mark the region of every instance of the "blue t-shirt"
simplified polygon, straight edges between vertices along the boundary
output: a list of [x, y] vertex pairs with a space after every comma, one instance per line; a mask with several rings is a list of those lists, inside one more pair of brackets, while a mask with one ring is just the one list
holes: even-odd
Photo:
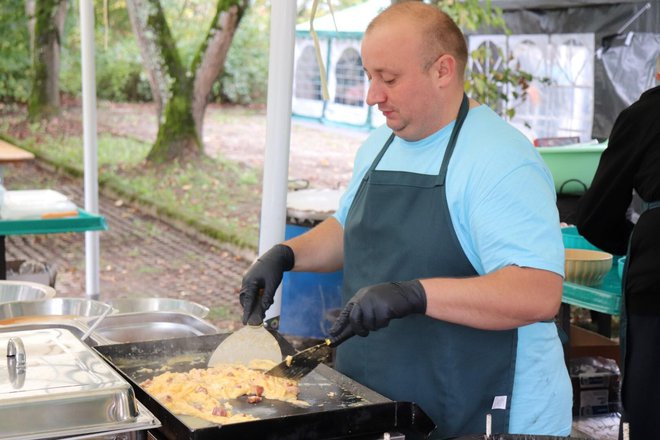
[[[446, 183], [446, 193], [451, 219], [460, 243], [468, 259], [481, 276], [509, 265], [542, 269], [564, 275], [564, 252], [552, 176], [538, 153], [525, 137], [486, 106], [482, 105], [470, 110], [462, 128], [448, 168]], [[515, 378], [511, 403], [510, 433], [569, 436], [571, 430], [572, 389], [565, 364], [563, 351], [555, 323], [536, 323], [519, 328]], [[426, 138], [412, 143], [395, 137], [376, 169], [431, 174], [438, 174], [454, 122]], [[361, 180], [392, 132], [386, 125], [372, 132], [356, 154], [352, 178], [334, 216], [343, 225]]]

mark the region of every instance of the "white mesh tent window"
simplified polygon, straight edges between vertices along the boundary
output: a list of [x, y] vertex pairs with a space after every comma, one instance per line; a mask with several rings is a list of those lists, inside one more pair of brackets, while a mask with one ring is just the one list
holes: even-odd
[[[292, 98], [292, 109], [293, 113], [299, 116], [314, 118], [321, 118], [323, 114], [325, 105], [322, 97], [321, 80], [318, 62], [316, 58], [314, 45], [310, 36], [306, 38], [296, 38], [295, 42], [294, 57], [293, 87]], [[320, 43], [321, 56], [324, 60], [327, 58], [328, 50], [328, 41], [321, 38]]]
[[303, 50], [296, 66], [295, 78], [296, 77], [294, 94], [296, 98], [318, 100], [322, 100], [321, 84], [319, 67], [313, 46], [306, 46]]
[[[593, 32], [578, 34], [541, 34], [505, 36], [499, 35], [482, 35], [470, 37], [470, 51], [487, 44], [499, 48], [506, 59], [511, 52], [512, 58], [510, 68], [519, 64], [520, 68], [530, 73], [536, 78], [543, 77], [550, 79], [550, 84], [544, 84], [535, 80], [530, 84], [527, 100], [523, 102], [511, 100], [517, 112], [511, 122], [532, 138], [578, 136], [582, 142], [590, 140], [594, 113], [593, 99], [594, 87], [594, 55], [595, 40]], [[473, 64], [473, 68], [488, 72], [494, 72], [502, 67], [502, 63], [495, 59], [489, 59], [482, 65]]]
[[328, 82], [330, 99], [327, 103], [323, 116], [326, 122], [345, 124], [356, 126], [365, 126], [368, 122], [370, 110], [364, 101], [367, 91], [367, 81], [363, 70], [361, 57], [359, 52], [361, 43], [359, 39], [353, 38], [335, 38], [330, 41], [328, 67]]
[[346, 48], [343, 52], [338, 61], [335, 69], [336, 81], [336, 87], [334, 99], [335, 103], [352, 106], [363, 107], [365, 104], [365, 76], [360, 55], [356, 49], [352, 48]]

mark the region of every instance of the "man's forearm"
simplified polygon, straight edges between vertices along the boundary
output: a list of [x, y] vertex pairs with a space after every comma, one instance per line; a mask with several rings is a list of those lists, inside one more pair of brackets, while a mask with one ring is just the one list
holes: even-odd
[[496, 330], [510, 329], [553, 318], [556, 314], [561, 303], [562, 287], [562, 277], [552, 272], [538, 269], [509, 266], [487, 275], [467, 278], [437, 278], [420, 280], [427, 294], [427, 315], [434, 318], [481, 329]]
[[334, 218], [330, 217], [303, 234], [284, 242], [293, 249], [295, 256], [295, 263], [293, 271], [330, 272], [338, 270], [343, 267], [343, 229], [339, 222]]

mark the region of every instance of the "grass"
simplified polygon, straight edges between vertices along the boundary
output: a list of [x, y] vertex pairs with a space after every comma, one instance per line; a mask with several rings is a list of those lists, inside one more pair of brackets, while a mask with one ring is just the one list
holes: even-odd
[[[217, 239], [243, 247], [256, 249], [258, 233], [258, 209], [260, 202], [260, 178], [257, 171], [222, 158], [203, 156], [188, 159], [184, 162], [176, 161], [161, 165], [153, 165], [144, 161], [151, 145], [134, 139], [105, 133], [98, 136], [98, 179], [100, 187], [110, 190], [127, 200], [152, 207], [158, 213], [183, 222]], [[31, 124], [20, 141], [7, 135], [0, 134], [2, 138], [31, 152], [41, 159], [74, 175], [83, 176], [83, 142], [80, 135], [53, 134], [36, 124]], [[0, 133], [10, 133], [11, 120], [4, 118], [0, 123]], [[22, 187], [29, 187], [30, 182], [21, 182]]]
[[221, 320], [219, 321], [234, 319], [235, 315], [233, 311], [230, 308], [223, 306], [216, 307], [210, 308], [207, 318], [214, 321]]

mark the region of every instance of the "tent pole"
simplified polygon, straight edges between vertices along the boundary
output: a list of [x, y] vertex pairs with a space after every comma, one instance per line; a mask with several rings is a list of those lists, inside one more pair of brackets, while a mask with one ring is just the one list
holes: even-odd
[[[283, 241], [286, 221], [286, 205], [288, 181], [289, 149], [291, 125], [293, 69], [295, 34], [296, 0], [281, 0], [271, 3], [269, 66], [267, 101], [267, 120], [264, 162], [262, 199], [259, 244], [259, 255], [275, 244]], [[266, 321], [273, 327], [278, 327], [281, 307], [281, 288], [279, 288], [273, 305], [266, 312]]]
[[[83, 133], [84, 153], [84, 196], [85, 210], [93, 214], [98, 214], [99, 210], [98, 197], [97, 126], [94, 45], [94, 12], [92, 0], [80, 0], [81, 49]], [[86, 283], [86, 296], [91, 299], [98, 299], [100, 295], [99, 270], [99, 233], [95, 231], [86, 231], [85, 236], [85, 261]]]

